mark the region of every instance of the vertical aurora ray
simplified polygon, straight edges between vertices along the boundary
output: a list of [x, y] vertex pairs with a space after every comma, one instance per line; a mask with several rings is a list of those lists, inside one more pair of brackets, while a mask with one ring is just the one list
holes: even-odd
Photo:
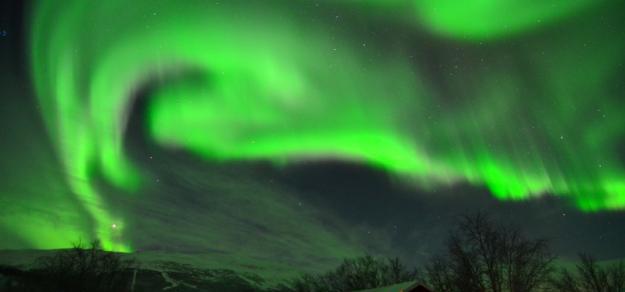
[[[421, 59], [412, 64], [409, 52], [421, 47], [398, 39], [400, 49], [383, 44], [363, 45], [360, 39], [368, 33], [356, 25], [338, 33], [325, 24], [300, 16], [282, 1], [269, 2], [231, 1], [219, 4], [196, 1], [66, 1], [62, 4], [38, 0], [33, 17], [32, 46], [33, 77], [45, 118], [67, 172], [70, 186], [96, 224], [94, 232], [109, 250], [130, 250], [111, 223], [123, 226], [123, 219], [114, 214], [93, 184], [99, 174], [117, 187], [132, 191], [141, 185], [140, 173], [123, 151], [123, 137], [135, 92], [156, 79], [157, 85], [148, 102], [146, 127], [153, 140], [165, 146], [185, 148], [211, 161], [253, 160], [263, 159], [279, 163], [327, 156], [357, 160], [413, 180], [426, 187], [465, 181], [475, 185], [485, 185], [497, 198], [519, 200], [549, 193], [569, 198], [584, 211], [625, 208], [625, 173], [617, 148], [623, 129], [622, 92], [612, 88], [624, 56], [625, 42], [616, 28], [598, 36], [591, 31], [597, 27], [567, 32], [559, 38], [536, 41], [537, 46], [518, 51], [488, 43], [480, 57], [498, 48], [485, 62], [465, 62], [463, 71], [455, 71], [453, 61], [442, 60], [440, 68], [451, 68], [436, 84], [426, 72]], [[522, 5], [517, 1], [475, 1], [474, 10], [459, 10], [452, 0], [437, 4], [426, 1], [368, 1], [370, 7], [382, 6], [397, 13], [409, 11], [417, 28], [458, 41], [514, 38], [521, 32], [530, 33], [591, 8], [591, 1], [556, 1], [548, 5]], [[502, 10], [519, 12], [511, 19], [501, 21], [493, 15]], [[511, 61], [509, 55], [532, 64], [522, 73], [519, 64]], [[528, 83], [528, 74], [540, 78], [540, 90]], [[608, 13], [608, 21], [617, 21]]]

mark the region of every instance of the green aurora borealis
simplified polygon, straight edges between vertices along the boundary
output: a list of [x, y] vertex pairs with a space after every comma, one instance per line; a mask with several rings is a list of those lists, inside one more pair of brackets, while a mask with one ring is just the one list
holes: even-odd
[[[95, 183], [100, 177], [131, 195], [146, 184], [141, 168], [124, 152], [126, 124], [138, 91], [150, 84], [145, 125], [152, 140], [164, 147], [185, 149], [213, 162], [267, 160], [279, 165], [328, 157], [359, 161], [393, 174], [407, 183], [426, 189], [463, 182], [486, 187], [501, 200], [521, 200], [549, 194], [564, 197], [584, 212], [625, 209], [625, 167], [618, 151], [625, 130], [625, 108], [622, 79], [625, 44], [617, 2], [584, 0], [560, 1], [473, 0], [459, 5], [457, 1], [225, 1], [219, 4], [196, 1], [62, 1], [43, 0], [35, 2], [30, 40], [34, 83], [47, 126], [75, 199], [94, 222], [92, 231], [110, 250], [131, 251], [131, 243], [123, 239], [126, 216], [110, 208]], [[437, 60], [440, 73], [433, 79], [429, 65], [434, 57], [426, 47], [433, 40], [444, 45], [467, 47], [468, 56], [460, 60]], [[403, 29], [402, 36], [378, 43], [363, 27], [369, 17], [373, 24], [391, 23]], [[319, 5], [334, 5], [353, 15], [324, 21], [304, 15], [299, 8], [311, 9]], [[60, 246], [64, 240], [90, 231], [68, 228], [46, 235], [49, 242], [40, 246]], [[601, 22], [591, 19], [600, 12]], [[339, 28], [332, 21], [347, 23]]]

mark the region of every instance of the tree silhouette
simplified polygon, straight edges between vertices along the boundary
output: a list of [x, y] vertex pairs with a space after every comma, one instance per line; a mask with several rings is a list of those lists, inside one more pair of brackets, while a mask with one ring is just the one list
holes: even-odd
[[73, 248], [60, 251], [51, 256], [45, 257], [38, 259], [36, 272], [45, 283], [50, 286], [48, 291], [74, 291], [78, 292], [85, 291], [129, 291], [129, 277], [130, 271], [135, 265], [134, 261], [122, 259], [119, 253], [106, 252], [102, 250], [98, 241], [94, 241], [88, 246], [80, 242], [76, 243]]
[[526, 292], [537, 291], [547, 286], [552, 269], [552, 263], [554, 257], [549, 250], [547, 241], [543, 239], [532, 240], [524, 237], [518, 229], [495, 225], [490, 218], [481, 213], [475, 215], [462, 217], [457, 229], [452, 232], [449, 238], [445, 255], [433, 258], [426, 267], [426, 276], [430, 286], [437, 292]]
[[334, 270], [321, 275], [316, 275], [306, 274], [296, 279], [284, 290], [302, 292], [319, 292], [323, 291], [332, 292], [339, 292], [375, 288], [418, 279], [418, 274], [417, 270], [410, 270], [397, 258], [377, 259], [371, 256], [367, 255], [353, 259], [345, 259], [342, 264]]
[[625, 292], [625, 265], [621, 262], [602, 267], [598, 265], [593, 257], [583, 254], [579, 254], [580, 262], [576, 267], [576, 273], [569, 272], [566, 268], [561, 270], [558, 277], [553, 280], [553, 285], [556, 291], [565, 292]]

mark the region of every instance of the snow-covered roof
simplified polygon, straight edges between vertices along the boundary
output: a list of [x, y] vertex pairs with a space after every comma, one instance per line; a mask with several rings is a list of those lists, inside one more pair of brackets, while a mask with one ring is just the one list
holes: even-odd
[[359, 292], [410, 292], [410, 289], [414, 289], [417, 285], [416, 281], [407, 281], [409, 282], [405, 282], [389, 286], [382, 287], [378, 288], [362, 290], [356, 291]]

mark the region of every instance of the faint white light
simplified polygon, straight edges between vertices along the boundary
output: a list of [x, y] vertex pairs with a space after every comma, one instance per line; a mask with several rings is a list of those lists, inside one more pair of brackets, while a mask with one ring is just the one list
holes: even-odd
[[117, 224], [115, 224], [115, 223], [110, 226], [114, 229], [116, 229], [118, 227]]

